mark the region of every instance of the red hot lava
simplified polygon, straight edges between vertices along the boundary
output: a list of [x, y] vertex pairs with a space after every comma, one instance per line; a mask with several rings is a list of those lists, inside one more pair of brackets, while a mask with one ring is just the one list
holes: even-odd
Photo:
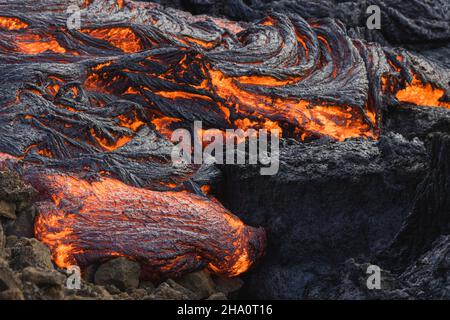
[[[430, 63], [408, 52], [386, 48], [349, 37], [341, 23], [330, 19], [307, 21], [298, 16], [288, 16], [275, 13], [256, 23], [240, 23], [161, 8], [155, 4], [130, 1], [94, 0], [85, 2], [82, 9], [83, 23], [81, 30], [67, 28], [66, 1], [46, 0], [42, 1], [11, 1], [0, 7], [0, 59], [5, 73], [0, 85], [3, 109], [0, 118], [0, 152], [10, 154], [26, 167], [44, 167], [46, 173], [28, 175], [28, 179], [44, 195], [36, 225], [36, 236], [51, 248], [55, 262], [62, 267], [75, 263], [83, 265], [115, 256], [125, 256], [140, 262], [160, 275], [174, 275], [206, 265], [214, 272], [235, 276], [247, 270], [262, 254], [264, 246], [264, 231], [246, 226], [213, 199], [173, 190], [191, 178], [196, 170], [188, 168], [178, 171], [167, 165], [167, 157], [158, 152], [169, 147], [167, 141], [161, 142], [161, 135], [169, 136], [175, 128], [190, 127], [195, 120], [203, 122], [204, 127], [222, 130], [230, 128], [278, 128], [283, 136], [303, 140], [325, 137], [338, 141], [350, 138], [377, 139], [380, 133], [381, 112], [386, 105], [404, 103], [448, 108], [448, 82], [443, 71], [430, 67]], [[84, 176], [90, 174], [97, 178], [92, 181]]]

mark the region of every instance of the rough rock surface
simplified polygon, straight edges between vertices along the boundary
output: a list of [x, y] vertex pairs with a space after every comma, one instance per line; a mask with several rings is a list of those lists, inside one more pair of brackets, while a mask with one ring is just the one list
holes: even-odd
[[367, 268], [370, 263], [359, 263], [352, 259], [347, 260], [338, 278], [338, 282], [330, 291], [326, 292], [326, 298], [331, 299], [412, 299], [443, 299], [448, 300], [450, 297], [450, 281], [449, 277], [450, 269], [450, 236], [441, 236], [433, 245], [431, 249], [413, 263], [402, 273], [396, 273], [385, 269], [381, 271], [381, 290], [374, 289], [370, 290], [366, 286], [367, 276]]
[[[324, 18], [333, 18], [341, 20], [347, 27], [348, 31], [356, 34], [370, 41], [377, 41], [383, 44], [388, 43], [405, 46], [414, 49], [425, 51], [432, 47], [437, 59], [442, 54], [449, 53], [450, 29], [448, 23], [450, 19], [450, 4], [445, 0], [422, 1], [418, 0], [405, 1], [397, 0], [368, 0], [364, 1], [354, 0], [339, 1], [335, 0], [239, 0], [159, 0], [160, 3], [177, 8], [188, 10], [196, 14], [207, 14], [226, 17], [237, 21], [250, 21], [262, 18], [267, 11], [273, 11], [291, 14], [298, 14], [307, 19]], [[369, 16], [365, 11], [372, 5], [377, 5], [381, 10], [381, 17], [382, 29], [369, 30], [366, 23]], [[450, 62], [442, 58], [442, 62], [450, 64]], [[444, 50], [435, 50], [440, 47]]]
[[20, 211], [17, 215], [16, 219], [11, 221], [7, 221], [5, 224], [5, 232], [9, 235], [14, 235], [18, 237], [25, 237], [29, 238], [34, 237], [34, 225], [36, 213], [36, 206], [32, 206]]
[[215, 277], [214, 280], [217, 291], [226, 295], [226, 296], [234, 298], [239, 291], [242, 287], [244, 283], [243, 283], [242, 279], [238, 278], [233, 278]]
[[15, 210], [16, 212], [16, 206], [14, 203], [3, 201], [5, 200], [0, 200], [0, 216], [2, 216], [9, 219], [16, 219]]
[[139, 284], [140, 268], [139, 264], [135, 262], [129, 260], [123, 257], [113, 259], [105, 263], [99, 267], [95, 274], [95, 283], [101, 285], [112, 284], [122, 291], [129, 289], [133, 289], [137, 288]]
[[0, 299], [23, 299], [23, 297], [20, 286], [20, 282], [16, 279], [16, 275], [14, 273], [9, 267], [7, 261], [0, 258]]
[[[431, 148], [426, 152], [429, 134], [435, 132], [449, 132], [449, 112], [443, 109], [404, 106], [396, 109], [387, 109], [384, 118], [384, 133], [379, 142], [355, 140], [333, 143], [325, 140], [304, 144], [288, 141], [282, 146], [280, 175], [262, 178], [257, 167], [225, 167], [222, 186], [222, 200], [246, 221], [265, 226], [269, 232], [269, 245], [267, 257], [258, 268], [248, 274], [241, 296], [273, 298], [396, 299], [449, 298], [450, 249], [449, 222], [450, 149], [448, 136], [440, 134], [431, 139]], [[106, 276], [105, 287], [82, 280], [82, 290], [66, 290], [62, 283], [65, 279], [64, 273], [55, 269], [49, 260], [48, 252], [34, 239], [23, 238], [34, 215], [23, 215], [33, 191], [20, 183], [11, 173], [0, 172], [0, 216], [16, 222], [6, 222], [0, 230], [0, 250], [3, 229], [8, 236], [4, 260], [0, 258], [0, 298], [17, 299], [194, 299], [212, 292], [213, 284], [202, 276], [202, 281], [192, 283], [200, 274], [188, 275], [176, 282], [170, 279], [156, 286], [139, 282], [139, 268], [111, 269], [110, 261], [93, 270]], [[445, 66], [450, 66], [450, 37], [448, 0], [425, 1], [369, 0], [364, 2], [323, 0], [243, 1], [169, 0], [170, 4], [188, 9], [195, 4], [195, 12], [229, 16], [238, 20], [260, 19], [264, 11], [270, 9], [290, 15], [297, 12], [306, 18], [338, 18], [344, 22], [349, 35], [385, 44], [402, 44]], [[385, 26], [381, 31], [368, 31], [364, 26], [366, 21], [365, 8], [371, 4], [380, 5]], [[121, 174], [129, 170], [130, 162], [120, 153], [95, 160], [98, 165]], [[125, 177], [137, 184], [158, 184], [167, 177], [167, 160], [147, 176], [132, 175]], [[383, 266], [381, 290], [367, 290], [367, 268], [371, 262]], [[147, 131], [144, 136], [154, 146], [161, 146], [165, 151], [145, 150], [148, 157], [163, 155], [165, 161], [171, 147]], [[216, 293], [209, 294], [209, 299], [225, 298], [223, 293], [234, 294], [240, 285], [215, 280]], [[66, 70], [59, 70], [66, 79], [78, 79], [77, 75], [71, 76], [75, 64], [65, 64]], [[39, 77], [46, 73], [35, 70], [26, 62], [25, 73]], [[118, 278], [123, 285], [124, 273], [133, 280], [131, 285], [116, 287]], [[72, 166], [84, 166], [83, 159], [75, 157], [68, 163]], [[15, 90], [9, 90], [5, 96], [15, 99]], [[41, 71], [53, 70], [48, 65], [40, 64]], [[34, 102], [43, 101], [36, 94], [26, 93], [33, 96]], [[30, 159], [42, 159], [35, 153], [30, 153]], [[13, 64], [8, 71], [14, 74], [17, 66]], [[132, 153], [135, 149], [126, 147], [122, 151]], [[139, 171], [148, 174], [136, 160]], [[26, 149], [30, 143], [23, 143], [19, 149]], [[14, 85], [22, 83], [16, 78]]]
[[8, 218], [15, 219], [15, 213], [16, 209], [20, 210], [26, 208], [29, 204], [31, 199], [35, 194], [35, 190], [30, 186], [24, 183], [20, 178], [18, 174], [8, 170], [6, 171], [0, 171], [0, 215], [6, 216]]
[[416, 186], [423, 178], [428, 166], [428, 159], [424, 144], [418, 139], [408, 140], [397, 134], [388, 134], [378, 141], [350, 140], [340, 143], [325, 141], [303, 144], [290, 142], [280, 148], [280, 170], [276, 176], [261, 177], [257, 168], [246, 166], [228, 166], [224, 167], [225, 177], [223, 186], [224, 203], [246, 223], [262, 225], [268, 232], [268, 245], [266, 257], [254, 271], [248, 274], [243, 291], [250, 297], [284, 299], [309, 298], [312, 290], [325, 290], [333, 285], [341, 264], [351, 257], [369, 257], [387, 246], [398, 231], [411, 206]]
[[18, 270], [29, 266], [34, 267], [45, 269], [53, 269], [53, 264], [50, 255], [50, 250], [43, 244], [37, 240], [33, 238], [19, 238], [15, 241], [10, 238], [9, 239], [13, 241], [8, 241], [8, 249], [10, 253], [10, 264], [13, 269]]
[[210, 297], [209, 296], [207, 300], [227, 300], [227, 298], [225, 294], [221, 292], [220, 292], [212, 294]]
[[190, 290], [196, 294], [199, 299], [204, 299], [215, 293], [216, 290], [215, 285], [211, 278], [210, 274], [206, 271], [199, 271], [197, 272], [191, 273], [184, 276], [177, 280], [177, 283]]
[[[104, 263], [89, 266], [84, 272], [79, 289], [67, 289], [68, 274], [65, 270], [57, 269], [51, 261], [49, 249], [35, 238], [24, 237], [31, 234], [36, 209], [31, 202], [31, 196], [34, 191], [25, 184], [15, 175], [5, 171], [0, 173], [7, 179], [0, 180], [0, 195], [14, 203], [18, 203], [16, 220], [4, 219], [0, 221], [0, 299], [21, 299], [42, 300], [57, 299], [84, 300], [99, 299], [103, 300], [118, 299], [207, 299], [225, 300], [227, 296], [216, 289], [216, 284], [211, 278], [207, 271], [198, 271], [192, 274], [186, 274], [183, 278], [177, 279], [178, 283], [170, 279], [156, 285], [152, 282], [140, 279], [141, 269], [137, 263], [130, 261], [125, 258], [117, 258]], [[224, 286], [224, 280], [217, 280], [220, 288]], [[230, 292], [238, 289], [235, 285]], [[230, 283], [238, 281], [234, 279]]]
[[3, 256], [4, 252], [5, 243], [6, 241], [5, 236], [2, 225], [0, 222], [0, 259]]
[[[241, 214], [243, 219], [258, 219], [269, 227], [269, 237], [279, 241], [279, 247], [271, 246], [267, 257], [257, 269], [248, 274], [242, 290], [242, 280], [211, 277], [204, 270], [174, 281], [170, 279], [157, 285], [156, 290], [153, 283], [139, 280], [139, 267], [128, 274], [125, 280], [136, 279], [131, 286], [117, 288], [116, 276], [122, 282], [124, 268], [111, 266], [112, 261], [91, 268], [95, 278], [105, 270], [110, 280], [104, 282], [104, 287], [81, 280], [81, 290], [70, 290], [65, 287], [66, 273], [55, 269], [51, 263], [48, 250], [36, 240], [9, 235], [6, 241], [5, 259], [0, 262], [0, 299], [199, 299], [223, 300], [229, 297], [265, 297], [331, 299], [448, 299], [450, 240], [445, 227], [448, 219], [445, 203], [447, 191], [449, 140], [446, 134], [436, 134], [432, 139], [427, 152], [424, 143], [417, 139], [408, 140], [397, 134], [388, 134], [378, 142], [351, 140], [339, 144], [321, 140], [307, 145], [285, 140], [282, 145], [280, 175], [270, 178], [271, 188], [266, 188], [258, 178], [258, 168], [236, 167], [226, 169], [223, 189], [229, 183], [238, 183], [230, 178], [240, 176], [246, 183], [239, 183], [236, 192], [247, 192], [260, 202], [272, 195], [281, 201], [276, 209], [261, 205], [249, 215]], [[394, 247], [397, 242], [407, 249], [416, 248], [411, 256], [406, 249], [401, 257], [390, 255], [396, 262], [405, 260], [400, 271], [389, 266], [396, 266], [376, 254], [390, 245]], [[366, 284], [369, 263], [379, 264], [382, 268], [381, 290], [368, 290]], [[314, 207], [316, 197], [328, 200]], [[123, 258], [118, 258], [119, 264], [135, 264]], [[280, 222], [290, 216], [289, 229]], [[339, 212], [349, 204], [353, 204], [352, 211]], [[229, 169], [237, 170], [241, 175], [230, 175]], [[225, 198], [227, 204], [242, 205], [228, 201], [236, 198]], [[262, 198], [256, 197], [261, 190], [266, 192]], [[412, 242], [402, 234], [415, 236]], [[423, 180], [416, 194], [413, 189]], [[323, 227], [327, 232], [315, 236]], [[270, 210], [277, 210], [277, 216], [271, 215]], [[250, 200], [246, 205], [257, 208]], [[309, 205], [310, 211], [305, 213], [303, 209]], [[435, 201], [427, 200], [433, 194]], [[421, 223], [413, 223], [418, 217]], [[226, 189], [229, 195], [233, 188]], [[391, 242], [397, 232], [396, 241]], [[439, 225], [439, 229], [429, 227]], [[424, 238], [425, 242], [415, 241]], [[246, 188], [253, 188], [250, 193]]]
[[435, 241], [431, 249], [422, 256], [415, 262], [407, 268], [405, 272], [401, 275], [401, 279], [406, 282], [414, 291], [410, 298], [416, 297], [426, 299], [450, 299], [450, 236], [442, 236]]
[[157, 287], [153, 294], [148, 297], [149, 300], [189, 300], [196, 299], [197, 295], [189, 289], [183, 287], [172, 280], [168, 280]]
[[450, 133], [450, 109], [407, 105], [390, 108], [385, 112], [383, 119], [385, 129], [398, 133], [409, 139], [417, 137], [424, 141], [428, 135], [434, 132], [445, 132]]

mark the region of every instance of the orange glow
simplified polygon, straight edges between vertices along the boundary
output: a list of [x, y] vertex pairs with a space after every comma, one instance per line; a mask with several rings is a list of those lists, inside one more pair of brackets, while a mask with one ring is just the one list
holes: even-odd
[[281, 136], [282, 131], [281, 127], [276, 122], [266, 119], [263, 123], [259, 123], [255, 121], [252, 121], [246, 118], [243, 119], [238, 119], [234, 122], [237, 127], [243, 130], [246, 130], [251, 128], [256, 129], [260, 129], [260, 128], [268, 130], [268, 131], [273, 130], [279, 130]]
[[282, 86], [297, 82], [301, 79], [299, 78], [295, 78], [284, 80], [280, 80], [273, 77], [267, 76], [240, 76], [242, 77], [237, 77], [236, 80], [244, 84], [250, 84], [268, 86]]
[[11, 17], [7, 17], [1, 16], [0, 19], [0, 27], [1, 29], [14, 30], [24, 29], [28, 27], [29, 25], [26, 23], [17, 18]]
[[100, 78], [100, 74], [98, 71], [105, 67], [109, 66], [113, 63], [110, 61], [107, 62], [98, 64], [90, 68], [90, 71], [87, 76], [86, 80], [84, 84], [85, 88], [92, 90], [97, 90], [103, 92], [107, 92], [107, 90], [101, 84]]
[[122, 136], [116, 139], [115, 142], [112, 142], [106, 139], [107, 138], [98, 137], [93, 129], [90, 130], [91, 135], [95, 138], [99, 145], [105, 150], [109, 151], [113, 151], [123, 146], [133, 139], [129, 136]]
[[58, 92], [60, 88], [60, 85], [55, 83], [56, 84], [48, 85], [46, 89], [47, 89], [47, 91], [50, 95], [55, 96]]
[[303, 37], [303, 36], [296, 33], [296, 38], [298, 42], [302, 45], [305, 51], [305, 59], [308, 59], [309, 57], [309, 51], [306, 40]]
[[168, 182], [161, 181], [160, 184], [166, 187], [170, 188], [174, 188], [178, 185], [176, 183]]
[[82, 7], [85, 8], [90, 5], [90, 4], [92, 0], [83, 0], [83, 4]]
[[114, 46], [118, 48], [127, 53], [133, 53], [138, 52], [142, 50], [141, 41], [135, 34], [131, 28], [127, 27], [117, 27], [113, 28], [109, 28], [87, 29], [83, 29], [80, 31], [92, 37], [104, 40], [110, 43]]
[[[290, 135], [294, 134], [296, 138], [303, 139], [320, 136], [327, 136], [339, 141], [354, 137], [378, 138], [377, 119], [376, 114], [367, 107], [363, 110], [359, 108], [343, 105], [335, 105], [322, 101], [314, 102], [288, 97], [275, 97], [259, 94], [246, 89], [246, 86], [259, 86], [276, 87], [294, 84], [302, 80], [301, 76], [278, 79], [272, 76], [256, 75], [231, 77], [226, 75], [221, 71], [213, 69], [209, 64], [201, 65], [201, 70], [206, 76], [200, 84], [191, 86], [197, 91], [152, 91], [152, 93], [168, 99], [199, 100], [211, 101], [222, 110], [226, 121], [230, 124], [230, 128], [278, 129], [281, 136], [285, 133]], [[84, 86], [92, 90], [113, 94], [112, 85], [115, 81], [122, 81], [118, 76], [111, 78], [101, 72], [97, 72], [112, 62], [108, 62], [91, 68]], [[182, 120], [158, 115], [152, 122], [160, 133], [169, 138], [172, 132], [171, 125]], [[186, 44], [195, 43], [205, 48], [212, 46], [212, 42], [208, 42], [181, 35], [178, 39]], [[128, 94], [139, 95], [144, 98], [143, 91], [151, 89], [144, 87], [129, 86], [120, 94]], [[106, 34], [112, 33], [116, 28], [111, 29], [94, 29], [86, 32], [108, 40]], [[189, 71], [186, 54], [178, 62], [181, 74]], [[308, 56], [307, 40], [296, 34], [298, 41]], [[157, 76], [165, 81], [174, 82], [172, 73], [164, 73]], [[330, 44], [326, 38], [319, 35], [318, 39], [324, 44], [325, 50], [331, 50]], [[263, 24], [271, 25], [276, 22], [270, 18], [265, 20]], [[338, 75], [335, 67], [332, 72], [333, 78]], [[211, 92], [211, 95], [200, 94], [201, 91]], [[123, 44], [127, 43], [130, 39], [122, 40]], [[102, 30], [102, 35], [93, 33]], [[196, 58], [202, 59], [200, 52]], [[155, 61], [152, 57], [147, 57], [148, 60]], [[221, 99], [215, 99], [213, 95], [217, 95]], [[117, 38], [126, 37], [123, 35], [117, 35]]]
[[[376, 138], [377, 134], [371, 126], [366, 122], [363, 114], [356, 108], [342, 106], [322, 105], [312, 105], [307, 101], [289, 99], [273, 98], [266, 96], [258, 95], [243, 90], [236, 85], [236, 80], [230, 77], [225, 76], [222, 72], [211, 69], [209, 71], [211, 78], [212, 84], [217, 94], [227, 101], [237, 101], [238, 113], [258, 116], [263, 115], [266, 117], [263, 121], [270, 120], [267, 124], [270, 128], [275, 122], [269, 118], [272, 116], [278, 119], [282, 118], [291, 123], [297, 128], [298, 133], [306, 132], [306, 135], [300, 135], [304, 138], [315, 134], [326, 135], [340, 141], [354, 137]], [[241, 122], [240, 124], [245, 126], [247, 124]], [[282, 129], [277, 125], [277, 129]]]
[[46, 157], [50, 158], [53, 157], [52, 152], [47, 149], [42, 149], [44, 150], [39, 150], [38, 153], [39, 154]]
[[188, 36], [184, 36], [185, 41], [181, 41], [185, 44], [187, 40], [188, 42], [193, 43], [194, 43], [206, 49], [212, 49], [215, 45], [214, 43], [205, 41], [198, 39], [193, 38]]
[[23, 35], [17, 35], [15, 38], [17, 47], [20, 52], [27, 54], [39, 54], [44, 52], [49, 51], [56, 53], [66, 53], [66, 49], [60, 46], [59, 44], [53, 36], [43, 36], [36, 34], [25, 34]]
[[274, 26], [275, 22], [274, 21], [271, 17], [268, 17], [259, 23], [262, 25], [265, 26]]
[[171, 138], [172, 130], [169, 128], [171, 124], [178, 122], [181, 122], [181, 119], [170, 117], [163, 117], [161, 118], [156, 118], [151, 121], [152, 123], [159, 132], [166, 137], [170, 139]]
[[423, 82], [415, 76], [414, 77], [412, 83], [407, 85], [405, 88], [397, 92], [396, 97], [399, 101], [404, 102], [411, 103], [420, 106], [432, 106], [439, 107], [450, 108], [450, 102], [444, 102], [439, 100], [445, 95], [445, 90], [437, 88], [433, 88], [431, 84], [423, 84]]
[[20, 160], [24, 159], [30, 150], [38, 146], [36, 145], [38, 144], [32, 144], [26, 148], [23, 153], [19, 158], [18, 156], [18, 160]]
[[126, 91], [125, 90], [124, 94], [140, 94], [140, 91], [137, 90], [132, 87], [128, 87]]
[[128, 128], [134, 131], [136, 131], [143, 125], [145, 125], [145, 123], [136, 117], [135, 118], [134, 120], [125, 116], [126, 115], [121, 115], [118, 117], [120, 121], [120, 126]]
[[163, 97], [171, 99], [193, 99], [195, 98], [200, 99], [207, 100], [211, 101], [212, 99], [210, 97], [198, 94], [181, 91], [158, 91], [157, 94]]
[[97, 71], [103, 68], [111, 65], [113, 63], [110, 61], [107, 62], [98, 64], [91, 68], [93, 71]]
[[211, 191], [211, 187], [208, 185], [205, 185], [201, 186], [201, 191], [205, 194], [209, 194]]
[[234, 122], [237, 127], [241, 129], [245, 130], [249, 128], [253, 128], [257, 126], [259, 124], [255, 121], [252, 121], [246, 118], [244, 119], [238, 119]]

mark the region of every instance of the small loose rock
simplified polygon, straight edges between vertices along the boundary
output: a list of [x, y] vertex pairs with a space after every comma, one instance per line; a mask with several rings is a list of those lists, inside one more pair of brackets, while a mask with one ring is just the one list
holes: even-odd
[[31, 282], [35, 284], [40, 287], [43, 286], [61, 286], [61, 287], [65, 284], [66, 278], [63, 274], [55, 270], [40, 270], [33, 267], [28, 267], [23, 270], [22, 275], [22, 281], [26, 281]]
[[204, 270], [200, 271], [184, 275], [184, 276], [177, 280], [177, 283], [190, 290], [196, 294], [198, 299], [204, 299], [216, 292], [215, 285], [208, 271]]
[[[8, 237], [7, 244], [9, 246], [10, 256], [11, 254], [10, 263], [11, 267], [16, 270], [20, 270], [30, 266], [42, 269], [52, 269], [53, 267], [50, 251], [47, 247], [36, 239], [32, 238], [20, 238]], [[15, 242], [14, 239], [18, 239]]]
[[227, 299], [226, 295], [221, 292], [218, 292], [213, 294], [206, 300], [227, 300]]
[[16, 219], [16, 215], [15, 213], [16, 209], [16, 205], [13, 203], [7, 202], [3, 200], [0, 200], [0, 216], [2, 216], [8, 219]]
[[169, 279], [158, 286], [153, 294], [146, 298], [152, 300], [195, 300], [197, 297], [197, 295], [188, 289], [180, 285], [173, 280]]
[[8, 222], [5, 226], [5, 233], [8, 235], [15, 235], [19, 237], [25, 237], [30, 238], [34, 237], [34, 222], [36, 214], [36, 208], [33, 206], [30, 207], [18, 212], [16, 219]]
[[109, 261], [101, 265], [98, 269], [95, 274], [95, 284], [105, 285], [112, 284], [122, 291], [129, 289], [133, 289], [138, 288], [139, 283], [140, 271], [141, 271], [140, 266], [137, 262], [131, 261], [123, 257], [121, 257]]

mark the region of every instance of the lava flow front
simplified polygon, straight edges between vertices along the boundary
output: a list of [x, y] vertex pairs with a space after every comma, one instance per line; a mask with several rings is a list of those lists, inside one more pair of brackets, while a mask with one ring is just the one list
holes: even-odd
[[17, 159], [22, 171], [36, 172], [26, 177], [41, 193], [35, 235], [51, 248], [56, 263], [62, 267], [75, 263], [83, 266], [118, 255], [139, 261], [153, 272], [164, 276], [178, 274], [205, 265], [218, 274], [236, 275], [246, 271], [264, 252], [264, 231], [246, 226], [213, 199], [192, 194], [187, 190], [203, 190], [196, 167], [187, 165], [175, 168], [170, 161], [171, 143], [168, 138], [176, 128], [192, 129], [193, 121], [202, 121], [203, 129], [279, 128], [283, 137], [306, 141], [321, 138], [338, 141], [350, 138], [376, 139], [380, 136], [382, 111], [400, 104], [450, 107], [448, 74], [420, 57], [400, 49], [387, 48], [349, 37], [342, 23], [331, 19], [306, 21], [300, 17], [274, 13], [255, 23], [240, 23], [162, 8], [156, 4], [133, 1], [94, 0], [83, 3], [80, 28], [71, 28], [68, 23], [72, 18], [66, 11], [65, 1], [52, 0], [38, 1], [9, 1], [0, 7], [0, 60], [3, 72], [0, 82], [0, 151]]
[[263, 253], [265, 238], [264, 230], [246, 226], [237, 218], [219, 204], [204, 197], [185, 192], [158, 192], [131, 187], [114, 179], [106, 178], [90, 183], [72, 176], [60, 174], [34, 175], [31, 182], [43, 194], [48, 194], [52, 200], [38, 202], [39, 215], [35, 227], [38, 238], [50, 247], [56, 264], [61, 267], [76, 265], [83, 267], [113, 256], [125, 256], [140, 262], [150, 275], [164, 277], [176, 277], [188, 271], [195, 270], [205, 264], [215, 273], [234, 276], [246, 271]]

